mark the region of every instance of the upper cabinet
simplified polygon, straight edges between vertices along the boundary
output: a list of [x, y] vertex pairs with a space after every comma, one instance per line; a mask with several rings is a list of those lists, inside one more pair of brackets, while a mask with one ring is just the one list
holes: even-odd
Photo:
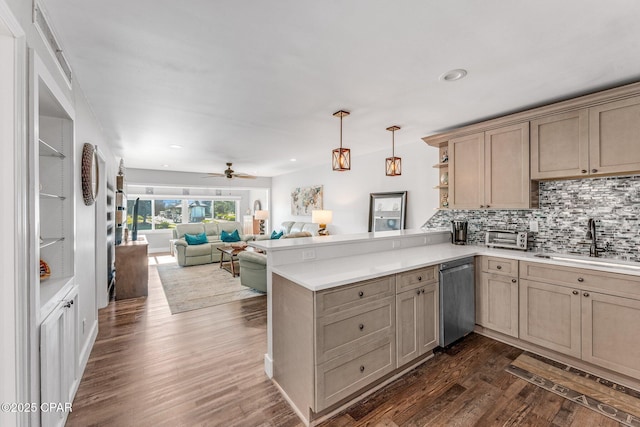
[[633, 174], [640, 174], [640, 151], [637, 146], [640, 133], [640, 86], [639, 82], [470, 125], [444, 133], [422, 138], [428, 145], [448, 150], [449, 158], [448, 206], [459, 209], [496, 208], [522, 208], [533, 207], [537, 204], [535, 192], [538, 180]]
[[631, 173], [640, 171], [640, 151], [637, 147], [640, 130], [640, 95], [632, 98], [602, 104], [591, 107], [553, 115], [531, 121], [531, 179], [548, 179]]
[[503, 127], [461, 137], [450, 139], [448, 144], [450, 157], [449, 178], [450, 183], [449, 194], [451, 207], [455, 209], [467, 209], [492, 208], [496, 209], [513, 208], [531, 208], [529, 165], [529, 122]]
[[640, 124], [640, 95], [633, 98], [612, 102], [589, 108], [589, 155], [590, 165], [589, 174], [611, 174], [635, 172], [640, 171], [640, 150], [639, 146]]
[[531, 121], [531, 179], [549, 179], [588, 174], [589, 165], [588, 109], [581, 110], [557, 114]]

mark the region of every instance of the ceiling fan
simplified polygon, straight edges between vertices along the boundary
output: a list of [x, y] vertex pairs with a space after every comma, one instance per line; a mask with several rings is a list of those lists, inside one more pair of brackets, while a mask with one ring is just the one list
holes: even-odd
[[222, 173], [208, 173], [206, 177], [225, 177], [229, 179], [237, 178], [255, 179], [257, 177], [252, 175], [244, 173], [235, 172], [231, 167], [233, 163], [227, 162], [227, 169]]

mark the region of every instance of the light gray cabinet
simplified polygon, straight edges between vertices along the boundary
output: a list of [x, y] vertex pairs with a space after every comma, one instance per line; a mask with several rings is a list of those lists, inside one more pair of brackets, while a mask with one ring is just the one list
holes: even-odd
[[504, 258], [482, 256], [477, 259], [478, 272], [476, 279], [476, 323], [486, 328], [518, 338], [518, 261]]

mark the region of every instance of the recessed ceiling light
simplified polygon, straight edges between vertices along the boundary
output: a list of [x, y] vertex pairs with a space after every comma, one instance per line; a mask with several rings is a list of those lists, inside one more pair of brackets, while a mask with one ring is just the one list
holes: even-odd
[[163, 164], [162, 167], [167, 168], [170, 166], [167, 164]]
[[467, 75], [467, 71], [463, 69], [455, 69], [444, 73], [439, 77], [439, 80], [449, 82], [459, 80], [463, 78]]
[[184, 148], [180, 145], [173, 144], [169, 146], [170, 148], [175, 149], [179, 149]]
[[291, 158], [290, 160], [291, 162], [295, 162], [298, 160], [294, 158]]

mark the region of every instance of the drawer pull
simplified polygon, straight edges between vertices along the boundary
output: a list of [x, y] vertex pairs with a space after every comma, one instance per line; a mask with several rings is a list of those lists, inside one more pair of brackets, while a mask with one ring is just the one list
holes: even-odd
[[363, 291], [359, 291], [358, 296], [359, 294], [360, 299], [361, 298], [364, 296], [364, 292]]
[[425, 293], [425, 289], [422, 289], [421, 292], [423, 295]]
[[588, 297], [591, 295], [587, 292], [584, 292], [583, 295], [584, 297]]
[[577, 295], [580, 293], [576, 290], [575, 290], [573, 291], [572, 292], [573, 295]]
[[584, 282], [584, 278], [580, 277], [576, 280], [579, 282]]
[[360, 372], [364, 372], [365, 368], [363, 365], [359, 367], [360, 371]]
[[359, 324], [359, 330], [361, 330], [361, 332], [364, 328], [364, 324]]
[[422, 281], [422, 276], [418, 276], [418, 281]]
[[581, 172], [582, 173], [584, 174], [588, 172], [587, 171], [586, 169], [582, 169]]
[[516, 283], [517, 281], [515, 278], [511, 280], [512, 283]]
[[496, 267], [499, 271], [500, 269], [501, 271], [502, 267], [501, 265], [497, 265]]
[[417, 295], [420, 295], [421, 291], [418, 289], [416, 292]]
[[596, 169], [592, 169], [592, 173], [596, 173], [599, 171]]

